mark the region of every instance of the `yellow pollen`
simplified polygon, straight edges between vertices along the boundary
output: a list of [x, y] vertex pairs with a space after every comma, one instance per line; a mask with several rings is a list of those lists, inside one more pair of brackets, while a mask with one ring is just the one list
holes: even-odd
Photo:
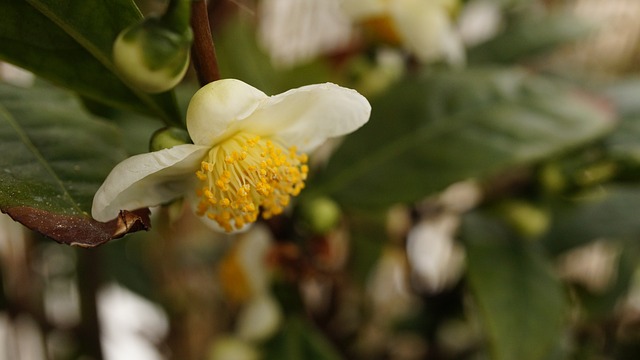
[[247, 133], [239, 133], [211, 149], [201, 163], [201, 168], [195, 173], [201, 184], [196, 191], [201, 200], [197, 206], [196, 213], [200, 216], [205, 216], [215, 221], [224, 229], [229, 232], [235, 229], [240, 229], [248, 223], [255, 222], [261, 210], [263, 218], [269, 218], [282, 213], [290, 201], [291, 196], [297, 196], [303, 188], [309, 170], [307, 164], [308, 158], [306, 154], [298, 153], [295, 147], [287, 149], [276, 142]]

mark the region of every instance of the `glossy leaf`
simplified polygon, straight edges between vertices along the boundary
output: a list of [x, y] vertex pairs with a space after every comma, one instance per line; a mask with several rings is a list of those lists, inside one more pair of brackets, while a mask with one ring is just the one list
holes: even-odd
[[32, 0], [28, 1], [0, 1], [0, 11], [3, 15], [3, 20], [0, 24], [0, 59], [15, 64], [57, 84], [70, 89], [88, 98], [116, 107], [162, 118], [169, 123], [181, 123], [181, 117], [172, 93], [149, 95], [125, 84], [117, 75], [111, 57], [111, 44], [121, 30], [141, 18], [141, 14], [131, 0], [122, 0], [103, 2], [69, 1], [62, 5], [59, 1], [45, 0]]
[[309, 187], [306, 194], [313, 195], [316, 191], [330, 194], [345, 205], [363, 208], [378, 208], [400, 202], [416, 201], [457, 181], [494, 175], [507, 168], [531, 163], [584, 144], [606, 134], [614, 125], [609, 111], [593, 102], [590, 98], [518, 71], [471, 70], [459, 72], [442, 72], [403, 80], [381, 97], [371, 101], [373, 110], [369, 123], [348, 137], [342, 146], [333, 154], [326, 170]]
[[540, 360], [549, 359], [562, 335], [565, 321], [567, 304], [561, 283], [553, 276], [547, 263], [534, 244], [515, 238], [503, 227], [495, 223], [485, 223], [486, 219], [474, 218], [466, 220], [463, 233], [466, 245], [468, 260], [467, 277], [478, 307], [480, 317], [489, 341], [492, 360]]
[[590, 29], [584, 21], [566, 14], [557, 14], [543, 17], [527, 14], [527, 18], [519, 19], [508, 26], [494, 38], [469, 50], [469, 63], [514, 63], [520, 60], [540, 55], [568, 42], [577, 40], [587, 35]]
[[94, 220], [89, 215], [94, 194], [106, 176], [116, 163], [124, 158], [118, 131], [113, 127], [85, 114], [76, 100], [67, 94], [48, 87], [26, 89], [0, 84], [0, 150], [3, 155], [0, 159], [0, 209], [19, 222], [60, 242], [84, 246], [94, 246], [133, 231], [148, 227], [148, 211], [136, 212], [123, 212], [120, 217], [109, 223], [101, 223]]

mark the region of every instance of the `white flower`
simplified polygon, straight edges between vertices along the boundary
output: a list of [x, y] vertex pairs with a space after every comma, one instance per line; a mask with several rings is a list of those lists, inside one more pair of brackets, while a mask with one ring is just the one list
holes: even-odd
[[423, 290], [435, 293], [447, 288], [460, 278], [464, 265], [466, 255], [462, 246], [455, 242], [453, 236], [459, 225], [459, 216], [450, 214], [444, 214], [437, 218], [422, 221], [411, 230], [407, 237], [407, 255], [412, 268], [416, 286]]
[[218, 269], [218, 274], [223, 293], [228, 301], [238, 304], [244, 304], [252, 299], [268, 292], [271, 280], [271, 270], [268, 263], [268, 256], [274, 245], [271, 233], [266, 227], [258, 225], [238, 236], [229, 250], [220, 262]]
[[269, 256], [275, 245], [270, 232], [265, 226], [255, 226], [248, 231], [239, 235], [220, 263], [218, 269], [218, 276], [223, 293], [227, 301], [232, 304], [241, 306], [236, 323], [235, 335], [244, 340], [252, 342], [259, 342], [272, 336], [279, 328], [282, 322], [283, 315], [280, 307], [270, 291], [272, 276], [272, 270], [270, 265]]
[[450, 13], [458, 6], [458, 0], [343, 0], [343, 7], [345, 11], [351, 18], [369, 25], [384, 39], [388, 41], [401, 43], [406, 49], [416, 55], [418, 59], [424, 62], [431, 62], [442, 59], [454, 64], [460, 64], [464, 62], [464, 51], [462, 42], [452, 22]]
[[319, 55], [331, 52], [347, 46], [352, 36], [352, 32], [350, 20], [340, 7], [340, 0], [264, 0], [259, 2], [259, 30], [258, 37], [261, 43], [268, 51], [275, 65], [289, 67], [310, 60]]
[[181, 196], [187, 196], [197, 214], [213, 227], [221, 227], [228, 232], [241, 229], [256, 220], [260, 210], [265, 218], [281, 213], [292, 197], [302, 191], [308, 170], [306, 154], [330, 138], [350, 133], [367, 122], [371, 109], [367, 100], [356, 91], [328, 83], [305, 86], [270, 97], [259, 90], [239, 80], [225, 79], [210, 83], [199, 90], [192, 98], [187, 111], [187, 129], [194, 144], [186, 144], [129, 158], [114, 168], [94, 197], [92, 215], [98, 221], [108, 221], [116, 217], [120, 210], [130, 210], [163, 204]]

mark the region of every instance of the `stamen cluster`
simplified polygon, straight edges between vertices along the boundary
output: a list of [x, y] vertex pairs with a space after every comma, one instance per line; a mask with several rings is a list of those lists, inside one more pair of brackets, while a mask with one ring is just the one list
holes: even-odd
[[249, 133], [238, 133], [210, 150], [206, 158], [201, 163], [201, 168], [195, 173], [202, 185], [197, 188], [197, 194], [201, 199], [195, 212], [200, 216], [206, 216], [215, 221], [228, 232], [237, 229], [242, 229], [245, 225], [256, 221], [261, 210], [264, 219], [280, 214], [289, 203], [291, 196], [297, 196], [304, 187], [308, 171], [307, 154], [298, 154], [295, 147], [286, 149], [278, 143]]

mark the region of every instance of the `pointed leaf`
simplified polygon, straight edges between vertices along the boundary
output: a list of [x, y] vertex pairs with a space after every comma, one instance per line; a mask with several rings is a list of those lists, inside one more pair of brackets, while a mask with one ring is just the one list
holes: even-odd
[[492, 223], [488, 226], [477, 219], [467, 220], [463, 230], [463, 236], [466, 241], [468, 260], [468, 280], [479, 308], [479, 313], [491, 346], [492, 360], [540, 360], [547, 359], [561, 337], [566, 316], [566, 301], [561, 284], [551, 273], [548, 265], [535, 246], [520, 239], [515, 239], [500, 226]]
[[0, 23], [0, 59], [15, 64], [55, 83], [68, 88], [94, 100], [116, 107], [162, 118], [169, 123], [180, 123], [180, 113], [171, 93], [150, 95], [128, 86], [117, 75], [111, 57], [111, 45], [120, 31], [129, 25], [141, 19], [140, 13], [131, 0], [119, 0], [103, 2], [71, 1], [63, 4], [59, 1], [41, 0], [0, 2], [0, 11], [3, 15], [3, 19]]
[[481, 179], [512, 167], [531, 163], [584, 144], [606, 134], [614, 125], [608, 110], [595, 104], [587, 97], [517, 71], [470, 70], [461, 72], [443, 72], [405, 80], [388, 90], [383, 96], [372, 100], [372, 114], [369, 123], [350, 136], [332, 157], [327, 168], [304, 195], [312, 195], [316, 192], [329, 193], [345, 205], [362, 208], [383, 207], [399, 202], [411, 202], [444, 188], [451, 183], [471, 178]]
[[86, 115], [75, 99], [64, 93], [49, 87], [26, 89], [0, 84], [0, 151], [3, 155], [0, 159], [0, 210], [30, 228], [63, 243], [85, 246], [94, 246], [124, 235], [128, 232], [148, 228], [148, 210], [137, 212], [124, 212], [112, 222], [102, 223], [93, 220], [89, 214], [94, 194], [113, 166], [124, 157], [116, 128]]

